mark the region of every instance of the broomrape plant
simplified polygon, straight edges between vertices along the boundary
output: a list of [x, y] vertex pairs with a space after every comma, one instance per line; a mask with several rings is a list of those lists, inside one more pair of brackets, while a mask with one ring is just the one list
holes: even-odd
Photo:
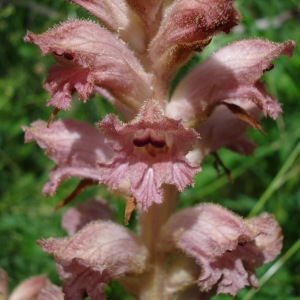
[[[82, 299], [88, 295], [92, 299], [105, 299], [104, 286], [113, 279], [118, 280], [135, 299], [207, 299], [218, 293], [234, 295], [246, 285], [257, 287], [255, 269], [277, 257], [283, 247], [280, 227], [272, 215], [264, 213], [250, 219], [243, 219], [219, 205], [206, 203], [176, 211], [180, 192], [193, 183], [193, 176], [201, 170], [201, 164], [207, 155], [215, 153], [221, 146], [246, 155], [253, 153], [256, 145], [244, 134], [249, 126], [263, 132], [258, 120], [265, 115], [275, 119], [282, 110], [275, 98], [268, 94], [260, 78], [264, 72], [273, 69], [272, 61], [281, 55], [292, 56], [294, 41], [276, 43], [259, 39], [240, 40], [222, 48], [187, 74], [170, 94], [172, 77], [194, 54], [207, 46], [216, 34], [227, 33], [242, 20], [231, 0], [151, 0], [147, 1], [129, 0], [71, 0], [98, 18], [101, 24], [86, 20], [69, 20], [41, 34], [27, 33], [24, 40], [39, 45], [43, 55], [52, 54], [57, 62], [50, 70], [44, 86], [52, 96], [47, 105], [55, 108], [48, 122], [36, 121], [24, 129], [26, 142], [35, 141], [56, 164], [43, 189], [44, 195], [53, 195], [62, 182], [73, 176], [82, 179], [75, 191], [57, 207], [63, 206], [89, 185], [103, 184], [126, 199], [125, 223], [128, 223], [132, 210], [137, 210], [138, 227], [135, 233], [112, 221], [112, 214], [104, 201], [93, 200], [69, 209], [63, 217], [62, 223], [70, 236], [63, 239], [50, 238], [37, 241], [43, 250], [54, 257], [59, 275], [63, 282], [62, 290], [42, 278], [44, 284], [35, 285], [37, 299]], [[99, 93], [116, 108], [119, 115], [109, 114], [95, 126], [69, 119], [54, 120], [59, 111], [70, 109], [74, 92], [84, 104], [95, 93]]]

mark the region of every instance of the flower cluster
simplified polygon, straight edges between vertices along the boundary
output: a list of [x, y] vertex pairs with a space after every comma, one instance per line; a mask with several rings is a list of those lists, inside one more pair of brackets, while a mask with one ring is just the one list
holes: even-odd
[[[255, 268], [274, 259], [280, 253], [282, 237], [279, 226], [271, 215], [263, 214], [246, 221], [216, 204], [203, 204], [172, 214], [179, 192], [192, 183], [194, 175], [201, 170], [200, 165], [204, 158], [223, 146], [242, 154], [251, 154], [256, 145], [246, 137], [245, 133], [249, 125], [262, 132], [259, 121], [263, 115], [276, 118], [281, 109], [275, 98], [268, 94], [260, 78], [264, 72], [272, 69], [272, 61], [280, 55], [292, 56], [294, 42], [275, 43], [259, 39], [240, 40], [222, 48], [184, 77], [170, 96], [171, 80], [179, 69], [187, 62], [196, 51], [201, 51], [216, 34], [229, 32], [242, 18], [231, 0], [176, 0], [172, 1], [152, 0], [148, 1], [126, 0], [71, 0], [97, 17], [103, 27], [91, 21], [75, 20], [67, 21], [42, 34], [26, 33], [25, 40], [39, 46], [43, 54], [52, 54], [57, 62], [50, 70], [44, 86], [52, 96], [47, 105], [54, 107], [54, 114], [49, 122], [37, 121], [24, 128], [26, 142], [35, 141], [56, 164], [43, 191], [45, 195], [53, 195], [63, 181], [72, 177], [81, 177], [81, 183], [69, 200], [84, 186], [101, 183], [124, 196], [139, 212], [139, 231], [137, 235], [112, 221], [111, 213], [100, 214], [108, 209], [102, 202], [92, 201], [75, 208], [64, 217], [63, 224], [71, 236], [67, 238], [40, 240], [39, 245], [55, 258], [60, 276], [64, 283], [62, 290], [66, 299], [81, 299], [87, 294], [93, 299], [104, 299], [104, 286], [113, 278], [118, 279], [130, 294], [140, 299], [171, 299], [192, 294], [194, 298], [221, 293], [236, 294], [238, 290], [247, 285], [256, 286]], [[74, 120], [51, 120], [60, 110], [70, 109], [73, 94], [78, 93], [79, 99], [86, 102], [96, 91], [114, 105], [123, 122], [113, 114], [107, 115], [96, 127]]]

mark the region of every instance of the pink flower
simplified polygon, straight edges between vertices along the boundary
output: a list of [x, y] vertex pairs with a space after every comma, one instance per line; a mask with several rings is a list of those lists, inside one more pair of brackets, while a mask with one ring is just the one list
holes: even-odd
[[27, 279], [19, 284], [9, 296], [8, 289], [8, 278], [4, 270], [0, 269], [0, 293], [1, 299], [18, 300], [22, 299], [27, 300], [63, 300], [64, 296], [60, 288], [51, 283], [47, 278], [46, 275], [41, 275], [32, 277]]
[[58, 271], [61, 279], [65, 280], [63, 291], [65, 294], [65, 299], [80, 300], [87, 294], [93, 299], [106, 299], [103, 290], [105, 285], [114, 278], [118, 278], [125, 275], [132, 274], [139, 274], [145, 271], [147, 264], [148, 253], [146, 248], [142, 244], [138, 237], [134, 236], [130, 231], [116, 224], [109, 221], [95, 221], [86, 226], [74, 235], [72, 237], [60, 239], [50, 238], [46, 240], [41, 240], [37, 242], [43, 249], [46, 252], [53, 255], [57, 263]]
[[275, 98], [267, 94], [263, 83], [259, 79], [265, 71], [272, 69], [271, 61], [281, 54], [291, 56], [295, 43], [291, 41], [279, 44], [257, 39], [250, 39], [233, 43], [221, 49], [189, 73], [177, 86], [167, 106], [167, 113], [176, 119], [181, 119], [184, 125], [188, 127], [194, 127], [200, 133], [201, 139], [196, 149], [201, 160], [208, 154], [224, 146], [241, 153], [246, 154], [251, 154], [255, 146], [244, 134], [248, 124], [261, 131], [258, 121], [262, 115], [268, 115], [275, 119], [281, 111], [281, 106], [277, 103]]
[[187, 184], [192, 184], [192, 179], [195, 173], [199, 171], [199, 167], [191, 165], [188, 161], [185, 156], [193, 147], [197, 139], [197, 135], [195, 131], [191, 129], [185, 129], [179, 121], [165, 117], [162, 111], [157, 103], [149, 100], [141, 109], [137, 117], [131, 122], [127, 124], [123, 124], [113, 115], [106, 116], [98, 125], [107, 138], [107, 142], [114, 150], [115, 154], [111, 162], [99, 164], [102, 176], [102, 181], [112, 189], [121, 189], [129, 186], [130, 192], [135, 198], [138, 203], [141, 203], [143, 209], [146, 209], [154, 203], [162, 203], [163, 197], [161, 188], [163, 184], [170, 184], [175, 185], [181, 192]]
[[[156, 234], [158, 238], [156, 248], [157, 253], [170, 258], [161, 263], [167, 265], [167, 272], [161, 279], [164, 283], [161, 298], [173, 296], [187, 292], [194, 297], [199, 296], [203, 293], [222, 293], [234, 295], [243, 287], [249, 285], [256, 287], [257, 281], [254, 271], [260, 266], [273, 260], [280, 252], [282, 245], [282, 237], [280, 227], [271, 215], [265, 213], [246, 221], [218, 205], [210, 204], [204, 204], [194, 207], [185, 209], [172, 216]], [[86, 294], [93, 298], [104, 297], [103, 288], [113, 278], [125, 283], [127, 287], [133, 286], [138, 281], [141, 286], [145, 283], [153, 267], [149, 258], [149, 254], [141, 239], [126, 229], [109, 221], [102, 221], [98, 220], [89, 224], [69, 238], [57, 239], [51, 238], [37, 242], [46, 252], [54, 256], [61, 279], [65, 280], [63, 288], [66, 299], [79, 299]], [[139, 297], [139, 290], [136, 286], [134, 294]], [[72, 220], [68, 217], [64, 220], [65, 225]], [[82, 213], [91, 216], [91, 212], [86, 211]]]
[[[222, 293], [234, 295], [243, 287], [249, 285], [256, 287], [257, 281], [254, 273], [254, 269], [273, 260], [280, 253], [282, 245], [282, 237], [280, 227], [272, 216], [266, 213], [248, 220], [244, 220], [236, 215], [217, 205], [209, 204], [204, 204], [196, 207], [184, 209], [171, 217], [162, 229], [161, 240], [161, 246], [167, 251], [176, 255], [179, 249], [189, 257], [193, 257], [196, 263], [201, 268], [192, 267], [197, 272], [191, 280], [197, 279], [197, 284], [202, 292], [208, 292], [215, 287], [217, 293]], [[177, 278], [178, 290], [184, 283], [184, 276], [182, 282]]]
[[107, 31], [94, 23], [89, 21], [69, 21], [41, 35], [36, 35], [30, 32], [26, 35], [25, 40], [37, 43], [40, 47], [43, 54], [52, 53], [58, 62], [50, 71], [45, 84], [46, 89], [50, 92], [52, 98], [47, 104], [62, 109], [69, 109], [72, 95], [76, 90], [79, 94], [79, 98], [85, 101], [90, 97], [95, 87], [104, 91], [104, 95], [108, 97], [115, 105], [125, 105], [132, 109], [137, 110], [139, 107], [139, 99], [144, 99], [151, 96], [151, 90], [150, 77], [144, 71], [142, 66], [132, 52], [125, 44]]

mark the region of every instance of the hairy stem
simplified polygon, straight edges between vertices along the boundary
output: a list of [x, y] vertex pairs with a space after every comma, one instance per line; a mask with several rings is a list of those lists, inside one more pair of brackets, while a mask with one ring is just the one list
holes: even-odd
[[162, 204], [158, 205], [152, 205], [147, 212], [141, 211], [139, 213], [139, 229], [141, 238], [149, 250], [150, 256], [150, 270], [145, 274], [146, 278], [142, 281], [145, 283], [141, 286], [139, 299], [144, 300], [167, 299], [167, 295], [164, 295], [165, 291], [164, 285], [165, 285], [166, 272], [167, 260], [165, 252], [162, 251], [159, 244], [159, 237], [161, 228], [167, 220], [176, 207], [178, 202], [179, 194], [174, 187], [168, 186], [164, 188], [164, 200]]

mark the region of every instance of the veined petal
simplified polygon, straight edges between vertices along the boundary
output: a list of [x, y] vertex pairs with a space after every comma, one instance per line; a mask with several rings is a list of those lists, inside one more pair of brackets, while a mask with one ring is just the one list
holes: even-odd
[[[109, 32], [93, 22], [76, 20], [66, 22], [40, 35], [38, 35], [28, 32], [25, 37], [25, 41], [35, 43], [40, 47], [43, 54], [53, 53], [60, 65], [51, 70], [45, 84], [53, 99], [48, 103], [64, 110], [70, 106], [71, 95], [74, 93], [74, 89], [78, 91], [81, 99], [87, 100], [94, 86], [98, 86], [107, 90], [125, 104], [136, 111], [151, 94], [151, 90], [150, 77], [146, 74], [138, 60], [126, 45]], [[58, 103], [60, 99], [61, 104]]]
[[112, 222], [97, 221], [87, 225], [72, 237], [60, 239], [50, 238], [46, 240], [39, 240], [38, 244], [42, 247], [44, 251], [54, 256], [56, 261], [61, 278], [67, 281], [64, 283], [63, 290], [67, 299], [81, 300], [83, 295], [87, 294], [93, 299], [105, 299], [103, 288], [112, 279], [122, 275], [143, 272], [147, 265], [147, 258], [148, 254], [146, 249], [135, 235], [128, 230]]
[[192, 177], [200, 170], [199, 166], [191, 165], [185, 157], [190, 150], [192, 150], [198, 136], [194, 130], [184, 128], [179, 121], [165, 117], [157, 102], [150, 99], [141, 109], [137, 117], [131, 122], [127, 124], [123, 124], [113, 115], [108, 115], [98, 124], [104, 134], [107, 138], [107, 142], [115, 151], [114, 156], [111, 161], [99, 164], [101, 171], [102, 181], [112, 189], [124, 189], [135, 198], [138, 203], [141, 203], [143, 209], [147, 209], [152, 203], [161, 203], [163, 199], [162, 196], [162, 184], [169, 184], [176, 185], [179, 190], [183, 190], [187, 185], [192, 184]]
[[272, 216], [267, 214], [263, 214], [255, 218], [248, 220], [244, 220], [222, 207], [212, 204], [205, 204], [192, 208], [188, 208], [172, 216], [164, 226], [161, 240], [166, 250], [172, 252], [179, 249], [188, 255], [194, 257], [196, 261], [201, 265], [202, 271], [198, 279], [199, 288], [203, 291], [208, 291], [217, 286], [217, 293], [226, 293], [235, 295], [238, 290], [247, 285], [256, 286], [256, 278], [254, 275], [254, 269], [269, 261], [274, 259], [280, 252], [282, 245], [282, 237], [280, 228]]
[[178, 119], [180, 118], [186, 126], [194, 126], [206, 120], [210, 115], [215, 106], [223, 101], [235, 103], [237, 100], [242, 108], [244, 100], [251, 100], [255, 106], [265, 114], [275, 118], [281, 110], [280, 106], [273, 97], [266, 93], [263, 83], [259, 81], [264, 71], [271, 69], [271, 61], [281, 55], [291, 56], [295, 42], [291, 41], [283, 43], [275, 43], [258, 39], [249, 39], [235, 42], [223, 48], [214, 54], [208, 59], [193, 70], [182, 80], [175, 90], [167, 109], [170, 116]]
[[145, 31], [142, 23], [138, 15], [130, 7], [125, 0], [92, 0], [88, 1], [82, 0], [69, 0], [79, 5], [88, 11], [99, 19], [103, 23], [107, 26], [109, 30], [116, 33], [126, 42], [130, 44], [133, 48], [139, 52], [142, 52], [145, 48]]
[[62, 181], [71, 177], [77, 177], [91, 179], [97, 181], [101, 180], [97, 162], [109, 160], [111, 156], [111, 148], [105, 144], [103, 136], [99, 131], [88, 124], [72, 120], [60, 120], [62, 121], [53, 122], [49, 128], [45, 122], [41, 121], [37, 121], [31, 124], [31, 127], [23, 127], [25, 134], [25, 142], [36, 141], [40, 147], [46, 150], [46, 155], [54, 161], [57, 165], [50, 174], [50, 181], [44, 187], [43, 191], [46, 195], [50, 195], [54, 193]]
[[241, 19], [236, 9], [234, 8], [232, 0], [188, 0], [176, 0], [165, 11], [159, 31], [153, 40], [150, 45], [149, 52], [150, 57], [156, 70], [161, 73], [170, 75], [191, 56], [194, 51], [201, 51], [210, 41], [213, 36], [220, 32], [228, 33], [232, 27], [236, 25]]

